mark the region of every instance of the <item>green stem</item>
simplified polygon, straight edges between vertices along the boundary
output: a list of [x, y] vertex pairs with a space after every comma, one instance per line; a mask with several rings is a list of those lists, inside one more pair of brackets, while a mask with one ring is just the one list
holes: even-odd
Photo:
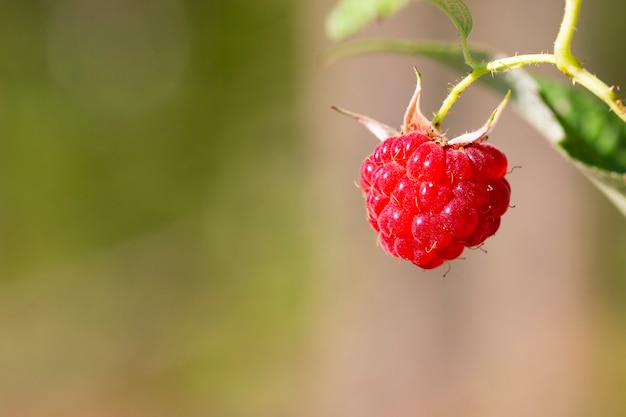
[[472, 58], [468, 43], [467, 37], [466, 36], [462, 36], [461, 38], [462, 42], [462, 49], [465, 63], [473, 69], [480, 65], [478, 61], [477, 61]]
[[553, 54], [526, 54], [524, 55], [520, 55], [498, 59], [485, 64], [486, 69], [490, 72], [501, 72], [501, 71], [517, 69], [530, 64], [553, 64], [557, 63]]
[[435, 114], [432, 123], [435, 128], [439, 130], [444, 119], [452, 106], [468, 86], [487, 73], [495, 73], [520, 68], [526, 65], [546, 63], [556, 65], [558, 69], [574, 81], [587, 89], [607, 104], [620, 118], [626, 122], [626, 106], [616, 93], [614, 87], [609, 86], [585, 69], [571, 51], [571, 44], [580, 10], [581, 0], [565, 0], [565, 11], [554, 46], [554, 54], [534, 54], [522, 55], [494, 60], [487, 63], [475, 63], [469, 55], [467, 45], [463, 45], [463, 50], [465, 61], [472, 66], [472, 71], [456, 85], [452, 88], [440, 108]]
[[565, 9], [562, 21], [554, 45], [554, 53], [557, 60], [556, 64], [559, 69], [567, 74], [566, 69], [569, 67], [583, 67], [571, 52], [571, 44], [580, 9], [581, 0], [565, 0]]
[[557, 68], [573, 80], [586, 88], [603, 101], [623, 120], [626, 122], [626, 107], [620, 97], [615, 93], [614, 88], [609, 86], [585, 69], [571, 51], [571, 44], [580, 9], [581, 0], [566, 0], [564, 16], [554, 45], [554, 53]]
[[476, 66], [469, 74], [453, 87], [432, 120], [432, 125], [439, 130], [444, 119], [452, 106], [460, 96], [465, 89], [485, 74], [505, 71], [520, 68], [526, 65], [533, 64], [543, 64], [541, 63], [555, 64], [555, 57], [551, 54], [529, 54], [527, 55], [521, 55], [499, 59]]
[[451, 89], [448, 95], [443, 102], [439, 110], [435, 114], [431, 122], [434, 128], [441, 131], [441, 125], [445, 117], [452, 106], [460, 96], [461, 94], [466, 88], [483, 75], [487, 73], [483, 66], [475, 69]]

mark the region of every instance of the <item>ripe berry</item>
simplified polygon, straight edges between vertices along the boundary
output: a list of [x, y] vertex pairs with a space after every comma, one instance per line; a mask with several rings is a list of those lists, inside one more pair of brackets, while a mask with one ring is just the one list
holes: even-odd
[[393, 256], [410, 261], [424, 269], [436, 268], [446, 261], [458, 258], [466, 247], [477, 247], [498, 230], [502, 216], [509, 207], [511, 187], [504, 177], [507, 171], [507, 160], [504, 154], [492, 145], [483, 143], [507, 101], [508, 96], [480, 129], [448, 140], [421, 113], [419, 102], [421, 91], [420, 77], [404, 118], [403, 128], [399, 131], [365, 116], [338, 109], [363, 124], [382, 141], [364, 161], [360, 171], [360, 185], [364, 195], [369, 223], [379, 235], [380, 246]]
[[[382, 247], [394, 256], [408, 260], [425, 269], [437, 267], [445, 261], [459, 257], [465, 247], [475, 247], [497, 231], [500, 224], [500, 218], [508, 208], [510, 196], [510, 187], [504, 176], [507, 170], [507, 158], [492, 145], [484, 143], [471, 143], [462, 147], [437, 143], [419, 132], [411, 132], [405, 135], [389, 138], [382, 142], [364, 162], [361, 171], [361, 187], [365, 195], [368, 218], [373, 228], [379, 232]], [[413, 152], [398, 157], [385, 151], [400, 141]]]

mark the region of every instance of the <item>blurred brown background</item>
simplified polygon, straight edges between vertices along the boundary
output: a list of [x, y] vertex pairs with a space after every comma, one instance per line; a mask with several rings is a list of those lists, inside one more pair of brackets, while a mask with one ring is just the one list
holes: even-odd
[[[360, 163], [376, 142], [361, 126], [330, 111], [334, 104], [398, 125], [415, 84], [412, 66], [419, 66], [424, 82], [423, 109], [433, 112], [459, 75], [425, 59], [384, 55], [354, 58], [324, 67], [320, 57], [328, 47], [323, 20], [333, 1], [242, 0], [5, 0], [0, 7], [0, 416], [161, 417], [242, 416], [530, 416], [625, 415], [626, 353], [626, 222], [604, 198], [509, 108], [491, 138], [519, 168], [509, 175], [515, 207], [505, 216], [501, 230], [481, 251], [471, 251], [442, 279], [444, 269], [425, 272], [384, 255], [365, 220], [361, 195], [354, 185]], [[474, 17], [473, 41], [489, 43], [510, 54], [549, 51], [561, 18], [562, 2], [467, 0]], [[607, 82], [626, 86], [618, 42], [625, 6], [617, 0], [584, 1], [574, 52]], [[454, 28], [440, 12], [424, 2], [410, 5], [403, 14], [369, 28], [359, 37], [388, 36], [455, 40]], [[451, 133], [479, 127], [501, 98], [477, 85], [465, 94], [446, 121]]]

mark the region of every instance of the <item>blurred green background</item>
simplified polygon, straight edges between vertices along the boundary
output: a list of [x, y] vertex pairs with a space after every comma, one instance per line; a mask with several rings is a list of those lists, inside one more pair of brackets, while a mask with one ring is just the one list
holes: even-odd
[[[308, 408], [318, 359], [310, 342], [315, 338], [314, 314], [325, 309], [324, 289], [318, 290], [320, 246], [329, 245], [338, 250], [324, 267], [352, 282], [370, 265], [361, 257], [349, 264], [340, 244], [321, 240], [311, 202], [311, 165], [314, 133], [306, 131], [305, 113], [314, 117], [332, 104], [342, 104], [346, 97], [332, 96], [322, 109], [305, 109], [304, 89], [303, 66], [318, 61], [302, 32], [309, 30], [320, 43], [324, 22], [304, 16], [311, 7], [291, 0], [5, 0], [0, 3], [0, 416], [117, 416], [121, 417], [274, 416], [317, 415]], [[583, 237], [593, 243], [593, 277], [588, 278], [590, 298], [596, 304], [592, 321], [597, 340], [589, 355], [590, 405], [605, 415], [624, 415], [623, 387], [626, 382], [626, 289], [624, 221], [598, 192], [590, 203], [594, 234]], [[614, 40], [621, 35], [624, 2], [608, 1], [584, 4], [580, 46], [592, 56], [595, 72], [616, 84], [626, 85], [623, 73], [615, 63]], [[472, 10], [488, 6], [488, 1], [467, 1]], [[327, 182], [345, 182], [324, 169]], [[344, 259], [341, 271], [333, 270], [335, 259]], [[352, 216], [363, 231], [362, 218]]]
[[0, 416], [139, 416], [274, 415], [293, 400], [304, 303], [309, 276], [302, 213], [302, 135], [297, 135], [295, 103], [294, 4], [287, 0], [253, 1], [101, 0], [15, 1], [0, 2]]

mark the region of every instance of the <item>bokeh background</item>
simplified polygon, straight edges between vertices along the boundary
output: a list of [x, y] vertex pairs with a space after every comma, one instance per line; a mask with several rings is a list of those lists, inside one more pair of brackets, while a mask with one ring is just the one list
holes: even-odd
[[[459, 75], [424, 59], [380, 54], [324, 65], [320, 56], [331, 45], [324, 35], [324, 18], [334, 3], [284, 0], [5, 0], [0, 3], [0, 416], [127, 417], [362, 416], [622, 416], [626, 414], [626, 222], [602, 195], [509, 109], [490, 139], [507, 153], [511, 164], [523, 167], [510, 173], [515, 207], [505, 217], [501, 231], [484, 246], [488, 253], [471, 251], [443, 278], [444, 269], [426, 272], [384, 256], [365, 221], [362, 199], [354, 183], [360, 163], [376, 143], [362, 127], [328, 110], [334, 104], [398, 125], [414, 86], [413, 66], [419, 66], [424, 82], [424, 111], [434, 110]], [[466, 0], [475, 18], [472, 40], [492, 44], [509, 54], [550, 50], [561, 16], [563, 2]], [[626, 86], [621, 28], [626, 5], [618, 0], [584, 1], [574, 51], [607, 82]], [[424, 2], [410, 5], [403, 14], [370, 27], [359, 37], [398, 36], [455, 40], [454, 29], [443, 14]], [[501, 98], [477, 85], [465, 94], [446, 121], [451, 133], [479, 127]]]

